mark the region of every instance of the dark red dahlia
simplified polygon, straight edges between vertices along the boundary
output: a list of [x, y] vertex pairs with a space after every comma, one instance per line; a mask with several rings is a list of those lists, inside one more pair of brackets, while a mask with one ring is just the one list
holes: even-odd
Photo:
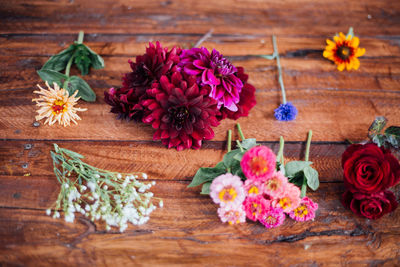
[[189, 148], [200, 149], [203, 140], [210, 140], [215, 136], [211, 126], [216, 127], [219, 123], [216, 117], [219, 113], [217, 106], [217, 101], [207, 96], [210, 89], [208, 86], [199, 87], [196, 82], [196, 77], [192, 76], [183, 76], [178, 72], [174, 72], [170, 78], [167, 76], [162, 76], [159, 82], [153, 83], [152, 88], [146, 91], [149, 97], [141, 103], [145, 109], [145, 114], [142, 121], [147, 124], [151, 124], [153, 128], [157, 130], [153, 136], [153, 140], [162, 140], [163, 144], [169, 146], [167, 148], [176, 147], [178, 151]]
[[144, 55], [136, 57], [136, 62], [129, 61], [132, 71], [133, 72], [126, 73], [122, 79], [123, 88], [112, 88], [107, 92], [105, 92], [105, 102], [112, 106], [111, 112], [118, 114], [118, 118], [130, 118], [140, 122], [143, 116], [143, 108], [140, 103], [147, 98], [146, 90], [151, 87], [152, 83], [159, 80], [162, 75], [170, 76], [171, 74], [179, 69], [177, 65], [180, 60], [179, 56], [182, 49], [174, 47], [169, 52], [167, 48], [162, 48], [159, 42], [156, 42], [156, 46], [151, 42]]
[[240, 100], [237, 104], [238, 110], [234, 112], [224, 107], [223, 106], [221, 110], [221, 116], [218, 116], [218, 120], [225, 119], [227, 117], [235, 120], [241, 117], [248, 116], [250, 110], [256, 105], [255, 92], [256, 91], [255, 87], [247, 82], [248, 76], [244, 71], [244, 67], [237, 67], [237, 76], [243, 83], [243, 87], [240, 93]]

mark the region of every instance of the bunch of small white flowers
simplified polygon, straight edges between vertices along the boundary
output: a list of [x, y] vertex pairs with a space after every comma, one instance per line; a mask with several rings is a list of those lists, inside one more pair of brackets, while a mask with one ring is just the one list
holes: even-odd
[[[88, 218], [92, 221], [103, 220], [106, 224], [106, 229], [109, 230], [113, 227], [119, 227], [120, 232], [124, 232], [128, 226], [129, 222], [135, 225], [141, 225], [147, 222], [151, 213], [157, 208], [153, 203], [154, 198], [153, 193], [148, 190], [156, 184], [154, 181], [146, 183], [139, 181], [139, 179], [147, 180], [147, 174], [143, 173], [125, 174], [97, 169], [81, 161], [82, 156], [72, 151], [61, 148], [55, 145], [55, 149], [56, 153], [52, 152], [55, 173], [61, 185], [61, 189], [57, 200], [54, 204], [53, 218], [59, 218], [60, 214], [57, 210], [62, 209], [65, 215], [65, 221], [70, 222], [74, 221], [76, 212], [80, 213]], [[163, 201], [158, 198], [158, 206], [163, 207]], [[51, 215], [52, 209], [47, 209], [46, 214]]]

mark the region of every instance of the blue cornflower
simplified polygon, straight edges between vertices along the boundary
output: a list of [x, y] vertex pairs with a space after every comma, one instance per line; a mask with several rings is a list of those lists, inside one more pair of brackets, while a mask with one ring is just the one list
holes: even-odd
[[282, 104], [276, 109], [275, 110], [275, 114], [274, 114], [276, 119], [282, 121], [290, 121], [295, 119], [298, 113], [298, 112], [296, 108], [291, 102], [286, 102], [288, 103]]

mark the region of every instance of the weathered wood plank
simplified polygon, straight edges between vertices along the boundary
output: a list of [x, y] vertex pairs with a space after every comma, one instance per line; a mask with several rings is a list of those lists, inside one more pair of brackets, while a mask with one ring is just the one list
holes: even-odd
[[[260, 141], [277, 141], [280, 135], [284, 136], [285, 140], [302, 141], [306, 139], [306, 133], [311, 128], [314, 132], [313, 141], [337, 141], [342, 142], [346, 139], [355, 140], [362, 140], [366, 138], [366, 133], [370, 124], [377, 115], [387, 116], [391, 125], [400, 125], [400, 96], [399, 92], [320, 90], [287, 88], [288, 99], [299, 109], [298, 119], [291, 122], [278, 122], [273, 116], [274, 109], [278, 107], [280, 95], [277, 90], [258, 90], [256, 96], [258, 103], [247, 118], [241, 118], [237, 121], [241, 124], [247, 136], [256, 138]], [[93, 140], [151, 140], [154, 132], [150, 126], [136, 123], [116, 120], [115, 114], [109, 113], [110, 108], [102, 98], [104, 88], [95, 88], [98, 99], [96, 103], [89, 103], [81, 102], [80, 106], [89, 109], [81, 114], [82, 120], [76, 125], [66, 128], [57, 125], [52, 127], [48, 126], [33, 127], [36, 107], [31, 102], [33, 87], [31, 87], [31, 91], [23, 90], [0, 91], [0, 139], [44, 139], [55, 140], [60, 139]], [[226, 130], [233, 129], [236, 122], [231, 120], [225, 120], [215, 129], [215, 141], [222, 141], [226, 139]]]
[[[198, 41], [201, 36], [198, 34], [175, 34], [167, 35], [162, 34], [85, 34], [84, 42], [94, 50], [103, 56], [110, 57], [133, 57], [144, 53], [145, 49], [149, 42], [154, 42], [159, 41], [163, 46], [168, 47], [178, 46], [186, 48]], [[67, 48], [69, 44], [73, 43], [77, 38], [77, 34], [52, 34], [26, 35], [12, 34], [0, 35], [0, 55], [37, 56], [51, 56]], [[214, 48], [221, 52], [225, 57], [253, 55], [272, 54], [273, 50], [270, 35], [259, 35], [255, 36], [239, 35], [214, 34], [211, 38], [207, 39], [202, 45], [209, 48]], [[325, 47], [327, 38], [331, 39], [334, 33], [324, 37], [302, 36], [279, 36], [277, 40], [280, 54], [281, 57], [286, 58], [295, 57], [318, 58], [322, 58], [322, 51]], [[360, 59], [371, 58], [379, 58], [386, 57], [397, 58], [400, 52], [399, 40], [395, 37], [391, 39], [361, 38], [360, 43], [360, 47], [366, 48], [367, 54]]]
[[[322, 262], [328, 265], [347, 264], [367, 264], [386, 260], [390, 263], [395, 263], [399, 260], [397, 239], [400, 234], [399, 218], [400, 214], [398, 210], [376, 222], [356, 217], [340, 205], [339, 195], [343, 188], [342, 184], [323, 184], [318, 192], [309, 195], [321, 205], [314, 222], [298, 223], [288, 219], [281, 227], [267, 230], [260, 224], [252, 223], [231, 227], [220, 223], [216, 213], [217, 206], [206, 196], [199, 196], [197, 189], [185, 190], [186, 183], [174, 182], [161, 182], [154, 188], [156, 195], [164, 199], [165, 207], [154, 212], [149, 223], [140, 227], [130, 226], [124, 234], [117, 233], [104, 235], [104, 225], [98, 224], [94, 225], [79, 214], [75, 224], [66, 223], [61, 219], [55, 220], [45, 215], [44, 210], [14, 209], [4, 208], [11, 204], [0, 194], [1, 203], [0, 214], [0, 262], [29, 265], [39, 260], [45, 265], [60, 263], [65, 265], [78, 264], [84, 261], [94, 264], [126, 263], [153, 264], [202, 264], [207, 263], [231, 265], [230, 259], [235, 255], [235, 265], [242, 265], [254, 260], [254, 264], [267, 261], [279, 265], [301, 264], [308, 265], [314, 262]], [[52, 186], [46, 188], [42, 183], [42, 191], [39, 198], [35, 198], [28, 205], [33, 206], [48, 193], [54, 200], [56, 195]], [[175, 192], [180, 192], [178, 199]], [[41, 177], [34, 178], [43, 181]], [[119, 255], [115, 259], [112, 255]]]
[[[59, 146], [73, 150], [85, 156], [85, 162], [102, 169], [122, 172], [126, 173], [139, 171], [147, 173], [151, 179], [162, 180], [181, 180], [190, 181], [200, 167], [210, 167], [221, 161], [225, 152], [225, 142], [207, 142], [201, 150], [188, 150], [179, 152], [164, 148], [162, 144], [154, 142], [76, 141], [61, 141], [56, 141]], [[28, 174], [35, 176], [48, 176], [54, 178], [52, 163], [49, 150], [53, 150], [53, 141], [28, 141], [0, 141], [0, 175], [7, 176], [20, 176], [21, 185], [33, 179], [22, 175]], [[320, 180], [333, 182], [342, 181], [342, 173], [340, 159], [347, 145], [343, 144], [325, 144], [313, 143], [310, 150], [310, 160], [314, 162], [314, 167], [320, 172]], [[286, 143], [284, 153], [286, 160], [304, 159], [304, 143]], [[272, 143], [262, 143], [277, 152], [279, 147], [278, 142]]]
[[371, 0], [366, 3], [355, 0], [347, 1], [345, 5], [340, 5], [336, 2], [326, 1], [315, 2], [310, 0], [277, 2], [272, 0], [266, 1], [251, 0], [238, 2], [233, 0], [215, 1], [206, 5], [195, 0], [187, 1], [137, 1], [133, 2], [124, 0], [116, 1], [72, 1], [65, 0], [54, 2], [31, 1], [28, 3], [20, 1], [4, 2], [1, 7], [0, 12], [2, 19], [0, 26], [0, 33], [74, 33], [82, 29], [91, 33], [151, 33], [155, 32], [174, 33], [206, 33], [212, 26], [216, 33], [243, 34], [281, 34], [325, 36], [339, 30], [346, 31], [349, 26], [354, 26], [359, 34], [377, 37], [384, 35], [400, 35], [398, 14], [400, 7], [398, 1], [389, 1]]

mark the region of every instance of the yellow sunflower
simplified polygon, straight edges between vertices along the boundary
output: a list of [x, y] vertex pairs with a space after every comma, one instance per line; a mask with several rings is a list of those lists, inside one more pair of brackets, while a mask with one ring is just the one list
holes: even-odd
[[339, 36], [334, 36], [334, 41], [327, 39], [327, 45], [323, 53], [323, 56], [338, 65], [337, 68], [339, 71], [343, 71], [346, 68], [349, 72], [352, 68], [356, 70], [359, 68], [360, 62], [358, 58], [365, 54], [365, 48], [359, 48], [359, 38], [351, 35], [353, 34], [348, 34], [347, 37], [342, 33], [339, 33]]
[[59, 87], [55, 82], [54, 85], [54, 89], [50, 87], [48, 83], [46, 82], [47, 89], [43, 89], [40, 85], [36, 85], [40, 88], [40, 91], [34, 91], [34, 93], [39, 94], [39, 98], [33, 99], [33, 100], [39, 108], [37, 111], [38, 115], [34, 118], [38, 121], [44, 118], [47, 118], [44, 123], [45, 124], [53, 125], [56, 121], [64, 126], [69, 126], [71, 121], [77, 124], [77, 120], [82, 119], [75, 113], [78, 111], [86, 111], [86, 108], [78, 108], [74, 107], [79, 99], [81, 97], [74, 97], [77, 95], [78, 91], [77, 91], [70, 97], [68, 91]]

